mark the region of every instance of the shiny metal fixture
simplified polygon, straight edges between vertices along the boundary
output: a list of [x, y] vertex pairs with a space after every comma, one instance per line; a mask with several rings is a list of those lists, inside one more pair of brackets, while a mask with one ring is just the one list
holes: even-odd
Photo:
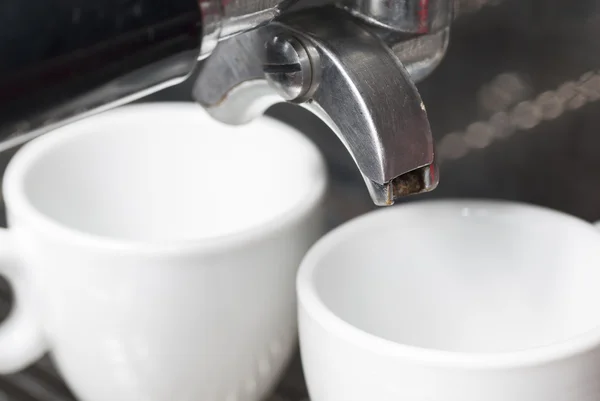
[[[427, 77], [441, 61], [447, 49], [454, 0], [338, 0], [337, 4], [315, 1], [308, 8], [298, 10], [291, 6], [311, 4], [309, 0], [150, 0], [130, 2], [72, 0], [68, 2], [6, 0], [8, 12], [0, 16], [0, 150], [15, 146], [61, 125], [130, 102], [196, 75], [199, 60], [205, 60], [193, 89], [195, 99], [216, 118], [232, 125], [250, 121], [276, 102], [292, 102], [308, 109], [325, 121], [338, 136], [354, 159], [376, 205], [390, 205], [403, 196], [430, 191], [437, 185], [438, 179], [433, 142], [426, 111], [415, 83]], [[24, 40], [37, 46], [20, 46]]]
[[417, 33], [421, 34], [435, 32], [448, 26], [451, 21], [453, 12], [453, 1], [443, 0], [341, 0], [340, 5], [349, 11], [354, 15], [372, 24], [389, 30], [408, 33]]
[[[316, 88], [317, 82], [313, 80], [314, 76], [313, 71], [318, 68], [318, 53], [312, 45], [308, 44], [308, 51], [299, 40], [292, 36], [286, 35], [278, 35], [270, 39], [266, 44], [265, 59], [263, 65], [263, 70], [268, 83], [284, 100], [291, 101], [300, 102], [308, 99], [315, 91], [310, 88]], [[313, 53], [311, 57], [309, 53]]]
[[286, 15], [266, 26], [247, 32], [220, 44], [205, 64], [194, 89], [194, 98], [216, 118], [229, 124], [243, 124], [262, 114], [270, 105], [283, 101], [293, 101], [313, 112], [329, 125], [350, 152], [363, 176], [372, 198], [377, 205], [392, 205], [399, 197], [430, 191], [437, 186], [438, 181], [433, 142], [425, 108], [411, 75], [386, 41], [386, 36], [374, 33], [369, 25], [340, 8], [329, 7]]
[[271, 21], [280, 15], [282, 11], [290, 6], [298, 0], [198, 0], [203, 16], [204, 37], [201, 52], [200, 59], [204, 59], [210, 55], [220, 41], [224, 40], [236, 35], [263, 25]]
[[265, 24], [279, 16], [282, 10], [287, 8], [298, 0], [220, 0], [223, 12], [223, 21], [222, 25], [221, 38], [225, 39], [238, 34]]

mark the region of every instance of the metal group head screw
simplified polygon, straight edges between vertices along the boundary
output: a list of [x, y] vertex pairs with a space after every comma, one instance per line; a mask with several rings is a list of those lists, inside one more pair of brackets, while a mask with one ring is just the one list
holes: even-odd
[[314, 91], [316, 86], [314, 70], [314, 66], [316, 54], [316, 50], [307, 49], [298, 39], [292, 36], [283, 34], [281, 35], [276, 35], [265, 44], [265, 59], [263, 64], [263, 68], [267, 82], [287, 101], [300, 102], [307, 100]]

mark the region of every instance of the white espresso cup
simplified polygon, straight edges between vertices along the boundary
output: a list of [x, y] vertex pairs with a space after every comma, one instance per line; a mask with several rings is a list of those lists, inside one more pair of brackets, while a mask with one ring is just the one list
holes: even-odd
[[331, 232], [311, 249], [301, 265], [297, 280], [301, 352], [310, 394], [313, 401], [600, 401], [600, 236], [592, 225], [566, 214], [534, 206], [503, 202], [465, 201], [416, 202], [372, 213], [354, 220]]
[[321, 233], [321, 206], [326, 186], [325, 164], [317, 148], [295, 130], [266, 116], [244, 127], [230, 127], [214, 121], [198, 105], [182, 103], [132, 105], [69, 125], [36, 139], [19, 151], [8, 167], [3, 186], [10, 228], [0, 233], [0, 271], [12, 284], [17, 304], [6, 322], [0, 325], [0, 372], [18, 371], [48, 351], [77, 398], [88, 401], [257, 401], [273, 388], [295, 346], [296, 326], [295, 274], [303, 255]]

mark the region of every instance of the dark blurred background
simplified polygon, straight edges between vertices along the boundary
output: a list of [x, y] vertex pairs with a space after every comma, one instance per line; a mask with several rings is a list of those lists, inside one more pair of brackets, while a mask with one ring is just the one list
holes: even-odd
[[[462, 0], [456, 5], [459, 15], [453, 27], [449, 50], [440, 67], [419, 86], [426, 105], [441, 159], [441, 183], [436, 191], [428, 195], [407, 199], [407, 202], [430, 198], [496, 198], [528, 202], [564, 211], [590, 221], [600, 220], [600, 0]], [[336, 136], [317, 117], [298, 107], [281, 103], [267, 113], [296, 127], [308, 136], [321, 148], [330, 165], [331, 188], [327, 206], [329, 222], [332, 227], [374, 208], [357, 169]], [[47, 360], [21, 374], [0, 379], [0, 401], [44, 401], [69, 399], [69, 394]], [[299, 361], [296, 360], [272, 401], [300, 401], [306, 397]], [[191, 89], [189, 83], [160, 93], [143, 101], [189, 101]], [[0, 285], [0, 320], [10, 301], [8, 291]], [[14, 152], [0, 155], [0, 166], [4, 167]]]

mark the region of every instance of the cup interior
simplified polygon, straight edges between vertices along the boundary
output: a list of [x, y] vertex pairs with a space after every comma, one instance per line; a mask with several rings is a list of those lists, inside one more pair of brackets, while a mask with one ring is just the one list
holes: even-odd
[[301, 302], [308, 292], [319, 301], [310, 305], [309, 312], [320, 308], [329, 314], [316, 314], [324, 319], [332, 314], [343, 321], [347, 330], [358, 330], [394, 343], [428, 349], [474, 354], [516, 352], [560, 343], [600, 327], [600, 236], [592, 226], [573, 217], [538, 207], [498, 202], [438, 201], [409, 204], [370, 214], [347, 224], [318, 243], [304, 261], [299, 277], [299, 293]]
[[128, 106], [77, 122], [37, 139], [20, 151], [9, 171], [5, 192], [22, 192], [24, 201], [47, 218], [65, 227], [97, 236], [121, 240], [156, 243], [205, 239], [240, 233], [276, 221], [284, 221], [315, 202], [323, 190], [325, 178], [322, 159], [316, 147], [295, 130], [266, 116], [244, 126], [236, 127], [221, 124], [213, 119], [200, 107], [194, 104], [174, 103]]

